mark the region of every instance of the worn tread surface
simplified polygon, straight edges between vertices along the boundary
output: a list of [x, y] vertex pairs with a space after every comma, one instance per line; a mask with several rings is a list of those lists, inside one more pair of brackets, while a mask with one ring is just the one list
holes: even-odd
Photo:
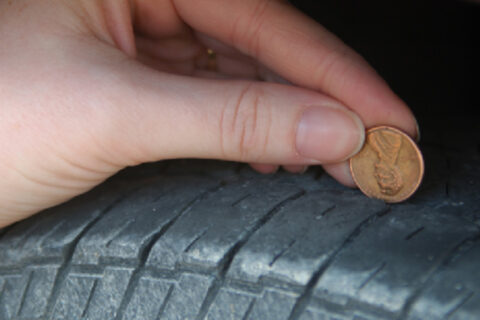
[[479, 134], [476, 130], [468, 132], [470, 139], [459, 147], [457, 137], [447, 136], [438, 146], [438, 137], [426, 138], [422, 147], [427, 161], [427, 174], [421, 190], [408, 203], [389, 205], [365, 197], [360, 192], [342, 187], [318, 169], [301, 176], [284, 173], [268, 176], [257, 175], [243, 165], [210, 161], [170, 161], [128, 169], [87, 194], [0, 231], [0, 319], [269, 319], [282, 320], [368, 319], [478, 319], [480, 314], [480, 158], [478, 147]]

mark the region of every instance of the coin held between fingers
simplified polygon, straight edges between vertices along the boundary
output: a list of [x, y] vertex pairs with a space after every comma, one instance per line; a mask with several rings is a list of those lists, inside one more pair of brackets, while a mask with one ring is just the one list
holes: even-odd
[[350, 171], [355, 182], [361, 191], [369, 197], [380, 199], [390, 203], [395, 203], [403, 201], [409, 198], [418, 188], [422, 180], [424, 173], [424, 162], [421, 152], [413, 140], [406, 134], [396, 128], [385, 126], [379, 126], [367, 130], [365, 144], [359, 153], [350, 159]]

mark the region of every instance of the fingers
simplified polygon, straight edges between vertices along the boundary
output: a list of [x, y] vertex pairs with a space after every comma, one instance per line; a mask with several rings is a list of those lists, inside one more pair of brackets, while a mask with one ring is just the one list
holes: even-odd
[[278, 171], [279, 167], [278, 165], [265, 164], [259, 163], [251, 163], [250, 166], [255, 170], [263, 174], [272, 174]]
[[175, 6], [172, 1], [143, 0], [129, 1], [129, 2], [134, 4], [134, 21], [135, 29], [137, 32], [149, 37], [157, 39], [165, 37], [169, 37], [189, 34], [191, 31], [184, 23], [177, 14]]
[[327, 164], [323, 165], [325, 171], [338, 181], [346, 186], [351, 187], [356, 187], [356, 185], [354, 181], [350, 172], [349, 165], [350, 164], [346, 161], [342, 162], [333, 164]]
[[[269, 164], [255, 163], [251, 163], [250, 166], [256, 171], [263, 174], [271, 174], [276, 173], [279, 169], [280, 166], [276, 165]], [[308, 166], [302, 165], [286, 165], [282, 167], [286, 171], [291, 173], [295, 173], [302, 174], [306, 172], [308, 168]]]
[[306, 172], [308, 170], [308, 166], [302, 165], [287, 165], [282, 167], [288, 172], [302, 174]]
[[278, 163], [299, 165], [338, 162], [357, 152], [363, 143], [364, 135], [364, 128], [358, 117], [342, 105], [323, 95], [313, 91], [283, 85], [257, 82], [204, 80], [158, 73], [132, 63], [131, 69], [125, 71], [125, 77], [129, 79], [122, 90], [121, 105], [115, 114], [122, 115], [123, 141], [120, 147], [127, 148], [135, 146], [129, 155], [141, 162], [170, 158], [211, 158], [259, 163]]
[[325, 29], [287, 4], [279, 1], [257, 0], [236, 1], [208, 0], [189, 1], [185, 0], [174, 0], [175, 6], [180, 16], [192, 27], [227, 44], [235, 47], [246, 54], [254, 57], [281, 76], [295, 84], [321, 91], [333, 97], [358, 114], [367, 127], [379, 124], [391, 125], [400, 128], [415, 137], [417, 133], [416, 122], [410, 110], [389, 88], [385, 82], [372, 70], [364, 60]]

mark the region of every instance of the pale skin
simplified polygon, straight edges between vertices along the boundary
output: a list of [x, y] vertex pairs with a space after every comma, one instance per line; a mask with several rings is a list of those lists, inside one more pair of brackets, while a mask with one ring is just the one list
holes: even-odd
[[[0, 228], [87, 191], [125, 167], [147, 162], [178, 158], [208, 158], [247, 162], [262, 173], [273, 172], [280, 165], [293, 172], [301, 172], [308, 165], [323, 165], [326, 171], [344, 185], [354, 186], [345, 161], [363, 145], [365, 128], [380, 125], [396, 126], [416, 139], [418, 131], [415, 119], [410, 110], [360, 56], [321, 26], [282, 1], [252, 0], [75, 0], [0, 0], [0, 177]], [[208, 70], [207, 47], [217, 53], [216, 71]]]

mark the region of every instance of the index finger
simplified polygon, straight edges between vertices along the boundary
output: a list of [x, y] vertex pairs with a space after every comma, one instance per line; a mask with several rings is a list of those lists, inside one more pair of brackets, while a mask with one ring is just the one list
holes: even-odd
[[413, 137], [418, 137], [418, 127], [412, 112], [400, 98], [394, 94], [385, 82], [360, 56], [320, 25], [287, 3], [270, 0], [242, 0], [238, 1], [210, 0], [173, 0], [177, 12], [186, 23], [195, 29], [234, 47], [255, 58], [286, 79], [300, 86], [324, 92], [341, 102], [359, 115], [366, 127], [382, 124], [394, 126], [406, 132]]

